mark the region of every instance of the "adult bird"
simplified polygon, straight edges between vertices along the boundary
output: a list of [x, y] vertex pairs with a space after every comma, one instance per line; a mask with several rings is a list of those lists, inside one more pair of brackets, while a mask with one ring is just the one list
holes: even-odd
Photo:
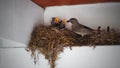
[[70, 21], [72, 25], [71, 26], [72, 31], [79, 35], [81, 35], [83, 38], [83, 36], [92, 34], [94, 31], [93, 29], [79, 23], [77, 19], [76, 18], [72, 18], [67, 21], [69, 23]]

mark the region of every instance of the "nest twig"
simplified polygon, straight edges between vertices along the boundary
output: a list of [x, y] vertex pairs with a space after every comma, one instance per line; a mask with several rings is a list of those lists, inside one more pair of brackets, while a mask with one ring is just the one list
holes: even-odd
[[68, 47], [72, 48], [70, 47], [75, 46], [91, 45], [102, 45], [109, 44], [109, 45], [113, 44], [115, 45], [120, 44], [120, 33], [116, 31], [114, 31], [108, 32], [103, 30], [100, 34], [93, 34], [88, 36], [82, 37], [81, 37], [73, 32], [69, 30], [65, 29], [63, 30], [59, 30], [53, 27], [41, 25], [38, 26], [34, 28], [32, 33], [31, 35], [31, 39], [27, 48], [28, 51], [31, 51], [31, 56], [34, 57], [35, 63], [37, 62], [36, 58], [37, 58], [35, 54], [37, 53], [35, 53], [36, 49], [37, 51], [45, 56], [45, 60], [46, 59], [49, 61], [51, 68], [55, 68], [55, 61], [57, 60], [58, 54], [62, 52], [64, 48], [64, 47]]

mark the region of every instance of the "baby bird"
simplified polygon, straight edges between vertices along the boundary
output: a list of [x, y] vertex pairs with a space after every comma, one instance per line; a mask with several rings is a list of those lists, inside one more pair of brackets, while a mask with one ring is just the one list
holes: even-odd
[[64, 18], [63, 20], [61, 20], [59, 28], [62, 29], [66, 28], [65, 27], [66, 21]]
[[57, 17], [53, 17], [51, 22], [51, 26], [54, 27], [59, 27], [60, 21], [61, 20]]
[[72, 24], [71, 29], [72, 27], [72, 31], [79, 35], [83, 36], [82, 37], [86, 35], [92, 34], [94, 30], [84, 25], [80, 24], [76, 18], [72, 18], [70, 19], [66, 22], [71, 22]]

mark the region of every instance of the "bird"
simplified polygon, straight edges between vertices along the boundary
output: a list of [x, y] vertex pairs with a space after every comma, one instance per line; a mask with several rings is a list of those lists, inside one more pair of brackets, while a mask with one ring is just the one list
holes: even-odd
[[94, 30], [93, 29], [79, 23], [77, 19], [75, 18], [69, 18], [71, 19], [67, 20], [67, 23], [71, 22], [72, 25], [71, 26], [72, 31], [77, 34], [82, 36], [83, 37], [87, 35], [88, 35], [92, 34]]
[[53, 27], [57, 27], [59, 29], [64, 29], [65, 28], [66, 20], [65, 19], [61, 19], [57, 17], [53, 17], [51, 23], [52, 28]]
[[57, 17], [53, 17], [51, 22], [51, 26], [54, 27], [59, 27], [60, 21], [61, 20]]
[[64, 19], [60, 21], [59, 29], [60, 27], [60, 29], [64, 29], [65, 28], [66, 20]]

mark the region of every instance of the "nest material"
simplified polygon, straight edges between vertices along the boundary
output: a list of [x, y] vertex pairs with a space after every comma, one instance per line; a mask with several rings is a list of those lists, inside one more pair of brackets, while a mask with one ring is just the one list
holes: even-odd
[[69, 30], [65, 29], [59, 30], [54, 27], [47, 26], [41, 25], [38, 26], [34, 28], [32, 33], [31, 35], [31, 39], [27, 48], [27, 50], [31, 52], [31, 56], [34, 57], [34, 61], [36, 64], [37, 60], [35, 59], [37, 59], [35, 51], [37, 51], [45, 56], [45, 60], [46, 59], [49, 61], [51, 68], [55, 68], [55, 62], [57, 59], [58, 54], [62, 52], [65, 46], [66, 47], [70, 47], [70, 50], [72, 46], [78, 46], [93, 45], [103, 45], [110, 44], [108, 45], [112, 44], [117, 45], [115, 44], [120, 44], [120, 33], [117, 31], [112, 31], [108, 32], [104, 30], [101, 30], [103, 31], [99, 34], [94, 34], [83, 37], [80, 36]]

